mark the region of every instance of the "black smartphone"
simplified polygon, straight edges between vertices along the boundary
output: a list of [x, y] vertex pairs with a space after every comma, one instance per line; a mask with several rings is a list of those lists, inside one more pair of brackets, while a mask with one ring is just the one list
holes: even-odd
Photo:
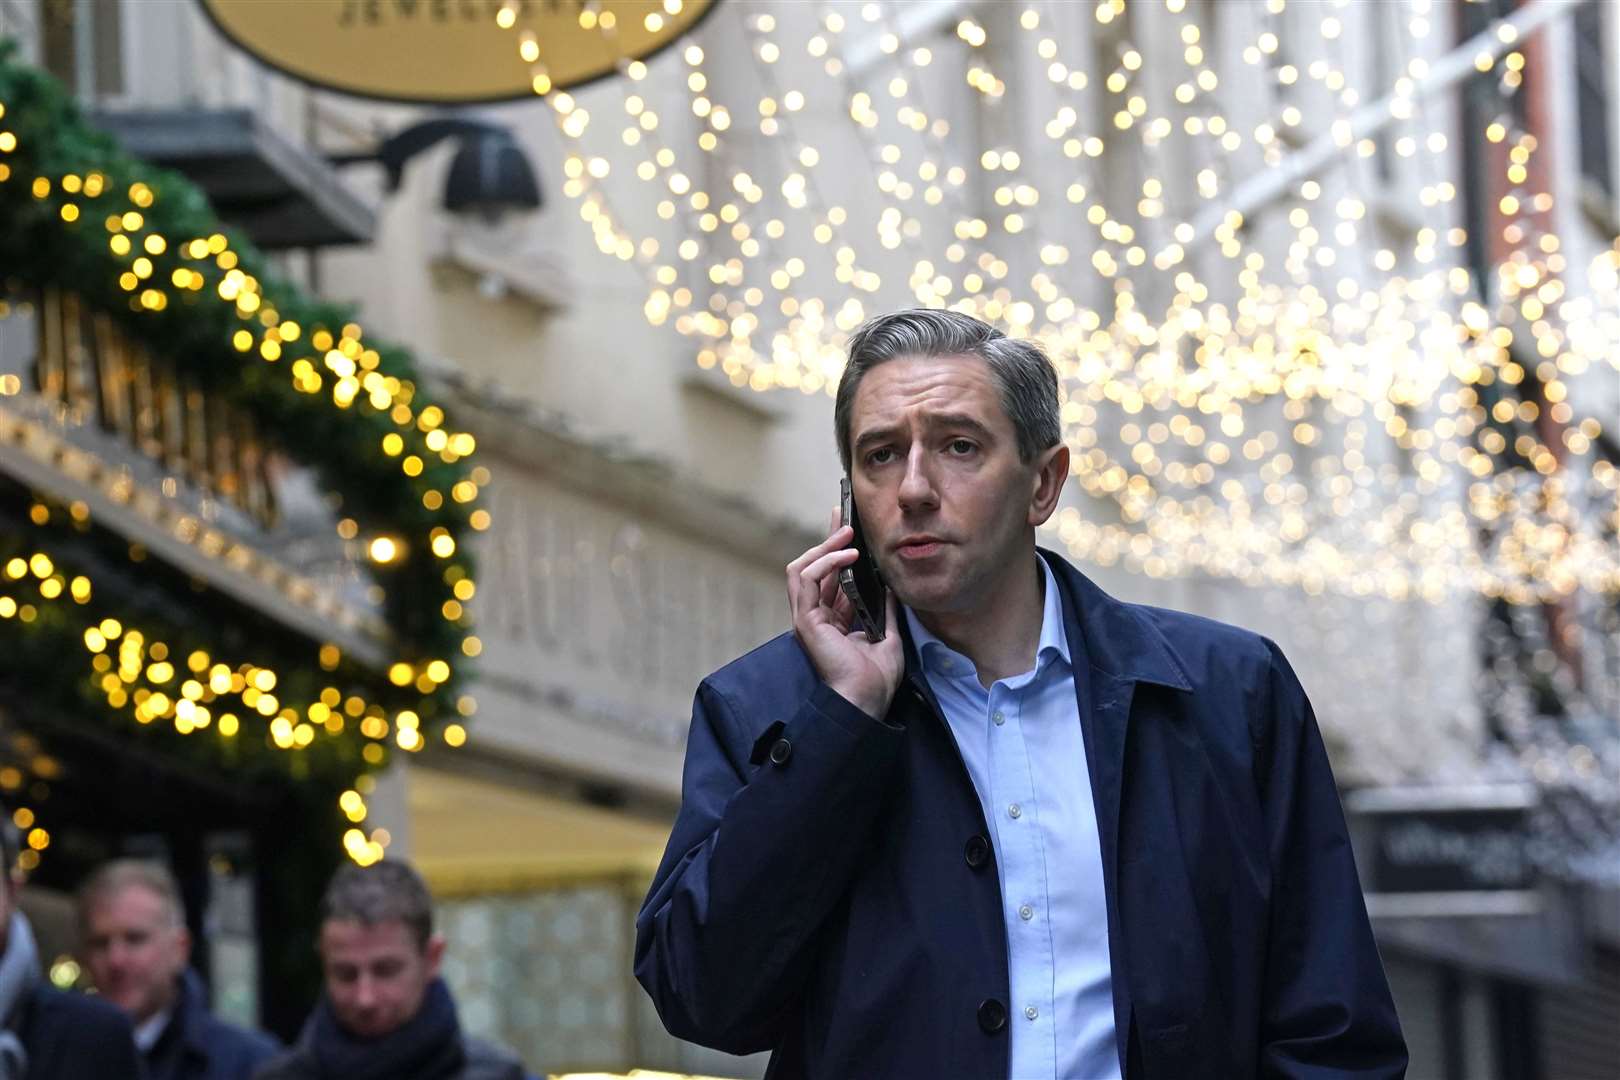
[[868, 640], [874, 642], [882, 640], [886, 633], [886, 589], [876, 563], [867, 546], [855, 507], [850, 480], [847, 476], [841, 479], [841, 507], [842, 523], [851, 526], [854, 532], [852, 545], [860, 555], [853, 565], [842, 569], [839, 575], [839, 586], [851, 602]]

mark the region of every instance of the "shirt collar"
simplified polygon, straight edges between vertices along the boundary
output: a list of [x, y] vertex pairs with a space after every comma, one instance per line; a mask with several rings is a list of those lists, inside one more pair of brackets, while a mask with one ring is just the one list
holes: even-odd
[[[1063, 617], [1062, 604], [1054, 574], [1044, 558], [1037, 556], [1036, 561], [1041, 568], [1044, 587], [1042, 622], [1035, 666], [1037, 671], [1053, 659], [1061, 659], [1068, 667], [1073, 665]], [[976, 678], [976, 670], [971, 660], [948, 646], [924, 627], [909, 606], [901, 606], [924, 670], [930, 675], [939, 674], [949, 678]]]
[[152, 1016], [134, 1027], [133, 1035], [137, 1048], [144, 1054], [149, 1053], [166, 1031], [175, 1013], [175, 1009], [172, 1007]]

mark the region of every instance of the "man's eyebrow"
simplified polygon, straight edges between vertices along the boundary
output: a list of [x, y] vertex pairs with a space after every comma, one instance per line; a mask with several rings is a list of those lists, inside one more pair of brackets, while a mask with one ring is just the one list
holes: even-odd
[[968, 431], [987, 442], [993, 441], [994, 436], [990, 429], [980, 421], [966, 414], [951, 413], [947, 414], [937, 414], [929, 417], [930, 427], [955, 429]]
[[[928, 427], [964, 430], [973, 434], [986, 442], [994, 441], [994, 434], [980, 421], [966, 414], [956, 413], [932, 414], [926, 418]], [[891, 440], [897, 436], [901, 430], [898, 424], [869, 429], [855, 439], [854, 450], [858, 452], [870, 445]]]
[[854, 444], [854, 449], [858, 451], [870, 445], [890, 440], [897, 435], [900, 429], [896, 426], [891, 426], [869, 429], [859, 435]]

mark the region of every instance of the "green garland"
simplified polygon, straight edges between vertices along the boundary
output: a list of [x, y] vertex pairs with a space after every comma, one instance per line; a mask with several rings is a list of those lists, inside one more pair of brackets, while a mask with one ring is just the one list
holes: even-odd
[[[435, 448], [410, 353], [367, 336], [356, 342], [379, 375], [397, 380], [397, 389], [380, 408], [363, 391], [343, 406], [331, 391], [341, 376], [316, 343], [323, 333], [339, 344], [354, 312], [310, 297], [274, 274], [264, 256], [217, 220], [202, 192], [185, 178], [134, 159], [89, 123], [56, 80], [17, 61], [14, 43], [0, 44], [0, 281], [71, 289], [177, 368], [188, 379], [248, 412], [281, 452], [313, 469], [359, 526], [359, 537], [390, 536], [404, 541], [399, 558], [370, 570], [386, 593], [385, 612], [398, 660], [420, 669], [433, 659], [448, 662], [451, 675], [431, 690], [391, 686], [381, 673], [358, 670], [345, 659], [337, 672], [318, 671], [313, 644], [294, 662], [280, 649], [289, 695], [344, 676], [373, 683], [366, 699], [393, 714], [407, 708], [419, 716], [425, 731], [455, 717], [460, 670], [477, 650], [464, 615], [451, 618], [443, 611], [458, 578], [473, 576], [466, 540], [478, 502], [450, 497], [454, 485], [471, 483], [462, 455]], [[352, 725], [343, 735], [318, 739], [345, 768], [355, 764], [361, 742]], [[28, 637], [64, 635], [82, 651], [73, 620], [50, 616], [33, 623]], [[235, 303], [231, 279], [258, 283], [254, 306]], [[178, 642], [191, 634], [171, 620], [155, 619], [156, 628]], [[62, 664], [64, 678], [83, 679], [77, 664]], [[226, 240], [205, 251], [193, 244], [219, 235]], [[276, 335], [294, 323], [301, 331], [289, 341]], [[414, 476], [401, 467], [411, 457], [421, 466]], [[291, 375], [302, 359], [303, 379]], [[454, 551], [435, 555], [434, 543]]]
[[[168, 660], [175, 673], [160, 685], [141, 678], [137, 683], [179, 699], [184, 680], [195, 677], [186, 659], [198, 651], [234, 669], [244, 661], [276, 671], [278, 701], [310, 703], [329, 687], [347, 696], [364, 695], [373, 716], [385, 712], [383, 703], [371, 700], [378, 676], [344, 657], [328, 671], [309, 661], [312, 647], [294, 631], [271, 625], [213, 589], [197, 589], [184, 572], [149, 558], [131, 560], [128, 544], [114, 532], [74, 518], [68, 508], [29, 497], [13, 484], [0, 485], [0, 540], [0, 630], [11, 670], [30, 672], [25, 692], [29, 717], [49, 727], [72, 727], [90, 717], [134, 744], [191, 759], [207, 769], [225, 769], [244, 780], [286, 775], [345, 786], [386, 759], [366, 760], [365, 746], [386, 744], [357, 734], [357, 718], [346, 717], [346, 730], [335, 737], [324, 731], [301, 750], [277, 750], [269, 736], [271, 718], [244, 708], [232, 695], [207, 692], [197, 702], [212, 712], [209, 724], [182, 739], [171, 722], [138, 721], [132, 700], [113, 701], [100, 682], [116, 665], [95, 666], [96, 656], [118, 657], [120, 640], [140, 635], [142, 668], [156, 660]], [[87, 648], [84, 634], [110, 617], [120, 623], [120, 633], [97, 652]], [[50, 576], [12, 575], [8, 569], [45, 552], [51, 561]], [[93, 584], [87, 595], [75, 598], [71, 583], [78, 578]], [[228, 735], [219, 724], [230, 709], [238, 730]], [[162, 656], [151, 647], [161, 642]]]

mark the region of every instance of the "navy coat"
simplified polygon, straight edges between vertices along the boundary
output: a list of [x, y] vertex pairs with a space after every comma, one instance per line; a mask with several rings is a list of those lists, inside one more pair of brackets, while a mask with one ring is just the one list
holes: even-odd
[[[769, 1078], [1006, 1078], [1009, 1070], [1009, 974], [999, 881], [982, 807], [908, 639], [905, 678], [884, 720], [871, 719], [821, 683], [792, 634], [776, 638], [705, 679], [696, 693], [679, 817], [637, 924], [635, 971], [672, 1035], [733, 1053], [772, 1050]], [[1247, 1077], [1402, 1077], [1406, 1051], [1368, 920], [1329, 763], [1307, 697], [1276, 645], [1258, 635], [1190, 615], [1115, 601], [1060, 557], [1044, 552], [1061, 587], [1067, 634], [1091, 668], [1079, 706], [1103, 856], [1116, 1031], [1128, 1080]]]
[[188, 969], [181, 977], [180, 993], [169, 1025], [146, 1056], [148, 1080], [247, 1080], [258, 1066], [279, 1053], [280, 1044], [268, 1035], [232, 1025], [215, 1016], [209, 1009], [206, 990], [195, 971]]
[[112, 1005], [93, 997], [58, 991], [42, 980], [22, 1003], [16, 1020], [16, 1031], [29, 1058], [24, 1080], [141, 1080], [144, 1074], [127, 1017]]

